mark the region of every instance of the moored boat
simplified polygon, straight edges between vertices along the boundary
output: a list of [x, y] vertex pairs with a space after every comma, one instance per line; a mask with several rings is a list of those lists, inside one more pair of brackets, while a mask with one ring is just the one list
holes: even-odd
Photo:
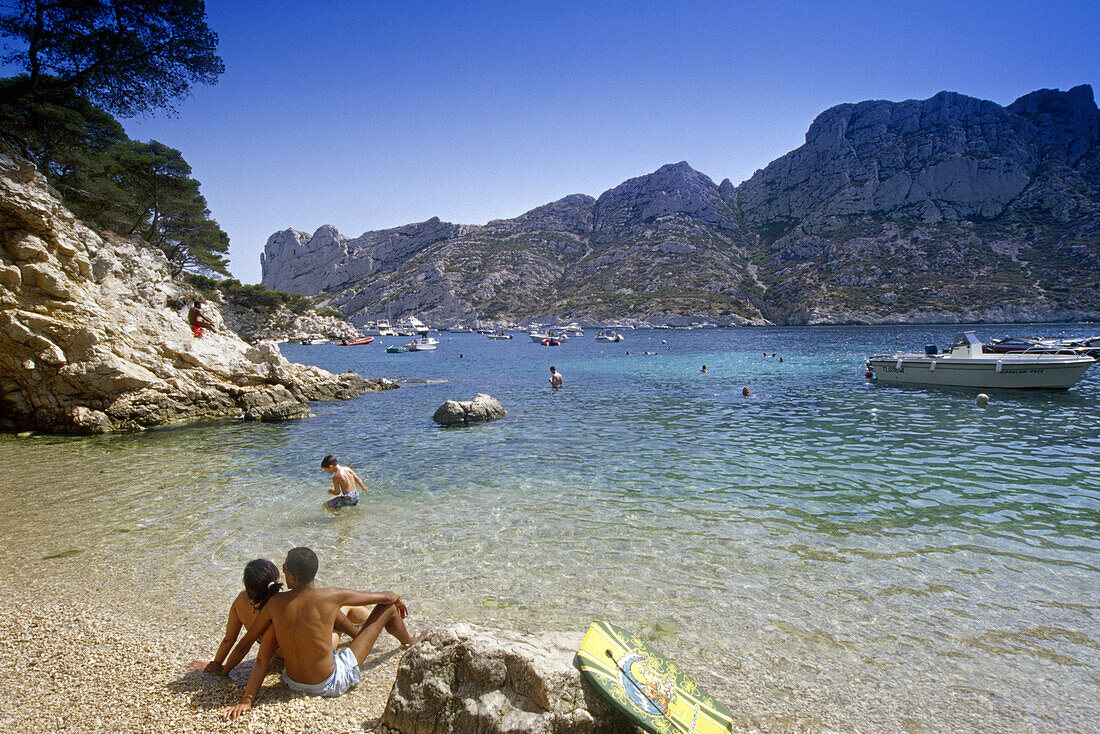
[[596, 339], [597, 342], [614, 343], [622, 341], [623, 339], [622, 335], [615, 331], [603, 332], [602, 331], [597, 334]]
[[555, 334], [554, 330], [549, 330], [543, 333], [533, 329], [528, 335], [532, 342], [546, 345], [545, 344], [547, 340], [554, 341], [560, 343], [568, 340], [568, 335], [563, 333], [559, 334]]
[[424, 338], [415, 339], [404, 347], [409, 351], [431, 351], [436, 350], [439, 343], [437, 339], [425, 336]]
[[370, 345], [375, 341], [375, 337], [371, 336], [365, 336], [354, 339], [348, 340], [342, 340], [337, 344], [340, 346], [351, 346]]
[[386, 353], [391, 354], [405, 353], [409, 351], [406, 347], [398, 345], [392, 345], [386, 348]]
[[1100, 336], [1081, 339], [1047, 338], [1035, 337], [1011, 337], [993, 340], [983, 345], [983, 351], [1002, 354], [1009, 353], [1018, 353], [1039, 354], [1037, 353], [1089, 356], [1100, 359]]
[[877, 382], [960, 387], [1026, 389], [1067, 389], [1073, 386], [1096, 361], [1093, 357], [1070, 354], [1025, 353], [993, 353], [985, 351], [975, 332], [968, 331], [956, 337], [949, 351], [940, 353], [934, 345], [926, 345], [924, 354], [910, 353], [874, 356], [867, 360], [868, 376]]

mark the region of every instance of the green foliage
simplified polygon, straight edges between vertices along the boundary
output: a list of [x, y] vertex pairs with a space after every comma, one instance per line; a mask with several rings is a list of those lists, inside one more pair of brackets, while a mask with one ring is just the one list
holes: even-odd
[[[185, 270], [227, 274], [228, 237], [212, 219], [198, 182], [190, 177], [191, 169], [179, 152], [155, 141], [143, 143], [128, 139], [116, 119], [71, 91], [58, 91], [0, 105], [0, 128], [10, 143], [35, 164], [73, 212], [89, 224], [128, 236], [135, 235], [165, 252], [176, 275]], [[18, 79], [0, 80], [0, 92], [19, 83]]]
[[[245, 285], [234, 279], [218, 280], [193, 273], [188, 275], [188, 282], [208, 299], [214, 299], [217, 293], [221, 293], [225, 300], [244, 308], [268, 314], [283, 306], [295, 313], [301, 314], [313, 309], [313, 302], [305, 296], [267, 289], [260, 285]], [[323, 316], [332, 316], [343, 318], [342, 314], [332, 309], [326, 309], [318, 313]]]
[[795, 220], [791, 219], [776, 219], [759, 227], [758, 231], [764, 243], [770, 245], [792, 230], [799, 223]]
[[138, 234], [146, 241], [164, 251], [176, 274], [186, 269], [227, 274], [228, 237], [211, 218], [205, 199], [199, 192], [199, 183], [190, 177], [191, 169], [179, 152], [156, 141], [145, 143], [130, 141], [115, 148], [116, 156], [111, 172], [120, 189], [126, 194], [125, 204], [112, 213], [122, 217], [121, 225], [125, 234]]
[[73, 92], [125, 118], [172, 106], [173, 101], [188, 95], [192, 83], [214, 84], [225, 66], [216, 52], [218, 37], [207, 25], [204, 2], [198, 0], [16, 0], [0, 5], [0, 33], [7, 37], [9, 53], [1, 60], [26, 72], [17, 83], [0, 91], [0, 104], [36, 99], [39, 95]]

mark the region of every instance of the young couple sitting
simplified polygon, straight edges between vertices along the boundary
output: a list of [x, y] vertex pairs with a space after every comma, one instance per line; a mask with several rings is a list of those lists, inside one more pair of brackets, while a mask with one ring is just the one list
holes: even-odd
[[[261, 643], [256, 662], [240, 703], [230, 709], [226, 718], [233, 720], [250, 710], [261, 687], [272, 657], [278, 648], [284, 660], [283, 679], [292, 690], [310, 695], [340, 696], [359, 682], [360, 668], [383, 628], [406, 647], [422, 639], [426, 632], [412, 638], [403, 623], [408, 610], [399, 595], [392, 592], [362, 592], [336, 588], [318, 588], [313, 583], [318, 567], [318, 558], [310, 548], [299, 547], [289, 551], [283, 569], [289, 591], [280, 591], [278, 571], [272, 562], [261, 559], [249, 563], [244, 574], [245, 588], [232, 604], [225, 636], [212, 662], [194, 661], [192, 667], [213, 674], [227, 675], [244, 657], [257, 639]], [[347, 648], [337, 649], [340, 632], [353, 637]], [[248, 632], [225, 660], [243, 625]]]

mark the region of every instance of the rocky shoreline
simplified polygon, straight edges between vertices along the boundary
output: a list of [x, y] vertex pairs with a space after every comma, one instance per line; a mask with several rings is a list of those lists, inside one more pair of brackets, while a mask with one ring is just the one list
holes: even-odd
[[207, 419], [232, 418], [271, 421], [308, 417], [310, 401], [352, 398], [368, 390], [389, 388], [393, 383], [366, 380], [355, 374], [334, 375], [318, 368], [290, 363], [270, 341], [250, 346], [229, 329], [210, 330], [196, 338], [185, 319], [192, 292], [172, 279], [164, 254], [127, 239], [95, 233], [68, 212], [31, 163], [0, 154], [0, 222], [4, 223], [0, 261], [0, 429], [81, 434], [143, 429]]

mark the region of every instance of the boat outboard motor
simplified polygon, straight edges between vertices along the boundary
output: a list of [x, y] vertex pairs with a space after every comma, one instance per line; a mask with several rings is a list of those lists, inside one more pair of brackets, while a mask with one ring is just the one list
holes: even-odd
[[937, 355], [937, 349], [936, 345], [932, 344], [924, 345], [924, 352], [925, 356], [933, 356]]

